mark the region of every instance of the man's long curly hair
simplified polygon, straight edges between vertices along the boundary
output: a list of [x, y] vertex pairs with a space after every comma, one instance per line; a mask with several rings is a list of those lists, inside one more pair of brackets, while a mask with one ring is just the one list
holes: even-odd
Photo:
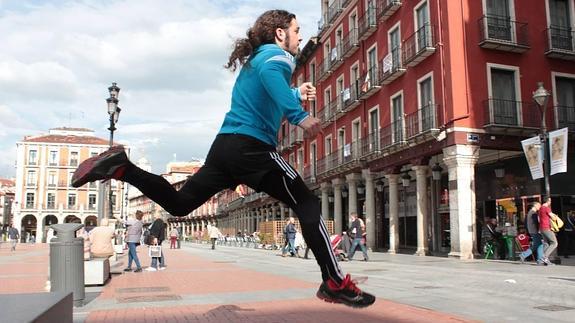
[[246, 31], [247, 38], [242, 38], [235, 40], [232, 53], [230, 55], [227, 64], [225, 64], [225, 68], [235, 71], [239, 67], [247, 63], [254, 50], [263, 44], [271, 44], [275, 43], [275, 31], [277, 28], [288, 29], [292, 20], [296, 18], [296, 15], [284, 10], [269, 10], [260, 15], [252, 27]]

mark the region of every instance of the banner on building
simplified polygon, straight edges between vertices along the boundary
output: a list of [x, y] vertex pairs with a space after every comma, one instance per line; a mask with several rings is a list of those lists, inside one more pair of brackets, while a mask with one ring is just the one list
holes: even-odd
[[541, 141], [539, 136], [537, 136], [521, 141], [524, 153], [526, 157], [529, 168], [533, 179], [543, 178], [544, 176], [542, 164]]
[[549, 143], [551, 160], [550, 167], [550, 175], [553, 175], [557, 173], [567, 172], [567, 161], [568, 139], [568, 128], [564, 128], [549, 132]]

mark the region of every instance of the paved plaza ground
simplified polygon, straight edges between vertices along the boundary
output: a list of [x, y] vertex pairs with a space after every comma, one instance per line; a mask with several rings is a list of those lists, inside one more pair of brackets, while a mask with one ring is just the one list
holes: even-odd
[[[115, 274], [104, 287], [86, 287], [86, 306], [74, 308], [74, 320], [79, 322], [323, 322], [486, 322], [550, 320], [569, 323], [575, 315], [575, 267], [571, 258], [563, 262], [568, 265], [547, 267], [515, 262], [475, 260], [467, 261], [445, 258], [372, 253], [370, 262], [355, 261], [341, 263], [344, 270], [357, 277], [369, 277], [367, 281], [359, 286], [379, 297], [374, 305], [365, 309], [353, 309], [341, 305], [324, 303], [314, 297], [320, 281], [320, 272], [314, 260], [280, 257], [278, 251], [219, 246], [214, 251], [206, 244], [184, 243], [181, 249], [171, 250], [166, 246], [167, 269], [163, 271]], [[48, 249], [46, 245], [20, 245], [13, 254], [6, 243], [0, 247], [0, 294], [15, 293], [45, 292], [48, 273]], [[144, 267], [150, 264], [145, 247], [139, 247], [139, 254]], [[119, 265], [112, 269], [119, 272], [127, 260], [127, 255], [121, 255]]]

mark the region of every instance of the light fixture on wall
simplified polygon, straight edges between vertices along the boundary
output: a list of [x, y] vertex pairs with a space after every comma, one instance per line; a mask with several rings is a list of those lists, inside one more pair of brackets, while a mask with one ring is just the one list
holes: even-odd
[[30, 218], [29, 218], [27, 222], [28, 225], [31, 225], [32, 222]]
[[361, 184], [360, 183], [357, 187], [357, 193], [360, 194], [364, 194], [365, 192], [365, 187]]
[[432, 179], [437, 181], [441, 179], [442, 171], [443, 170], [441, 166], [436, 162], [434, 166], [432, 168]]
[[348, 195], [348, 191], [345, 185], [344, 187], [343, 185], [341, 193], [342, 198], [343, 196], [345, 199]]
[[383, 180], [378, 180], [376, 183], [376, 190], [379, 192], [383, 192], [384, 188], [384, 184]]
[[329, 196], [328, 198], [328, 202], [331, 203], [335, 202], [334, 201], [334, 197], [333, 196]]
[[494, 165], [494, 170], [496, 178], [503, 178], [505, 175], [505, 165], [500, 159], [500, 153], [498, 150], [498, 157], [497, 161]]
[[411, 176], [407, 172], [401, 177], [402, 179], [402, 186], [405, 187], [409, 187], [410, 185], [411, 180]]

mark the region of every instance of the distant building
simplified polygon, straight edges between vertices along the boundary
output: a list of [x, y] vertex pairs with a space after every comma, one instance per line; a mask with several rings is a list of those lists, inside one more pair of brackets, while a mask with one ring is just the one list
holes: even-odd
[[0, 179], [0, 226], [4, 226], [10, 224], [13, 216], [12, 209], [13, 202], [14, 200], [15, 184], [14, 180], [6, 179]]
[[[133, 216], [138, 209], [144, 213], [143, 222], [149, 222], [153, 221], [155, 214], [160, 213], [166, 221], [170, 216], [165, 210], [140, 192], [136, 187], [130, 187], [128, 194], [128, 213]], [[161, 175], [164, 178], [176, 188], [174, 189], [179, 189], [184, 184], [188, 177], [194, 174], [200, 169], [204, 162], [197, 160], [192, 161], [184, 162], [171, 162], [166, 165], [166, 173]], [[151, 172], [151, 166], [147, 159], [142, 158], [135, 164], [139, 167], [146, 171]]]
[[[83, 161], [108, 149], [108, 140], [96, 137], [93, 130], [80, 128], [64, 128], [50, 129], [48, 134], [44, 134], [33, 136], [27, 136], [21, 141], [17, 143], [17, 153], [15, 191], [14, 214], [13, 224], [22, 233], [23, 239], [29, 234], [35, 235], [37, 241], [45, 242], [45, 237], [49, 225], [70, 222], [82, 223], [89, 227], [97, 225], [98, 213], [98, 200], [101, 194], [99, 189], [100, 183], [90, 183], [78, 188], [72, 188], [71, 183], [71, 178], [78, 165]], [[114, 216], [119, 217], [123, 185], [117, 185], [121, 182], [112, 181]], [[109, 195], [105, 194], [103, 202], [107, 200]]]

